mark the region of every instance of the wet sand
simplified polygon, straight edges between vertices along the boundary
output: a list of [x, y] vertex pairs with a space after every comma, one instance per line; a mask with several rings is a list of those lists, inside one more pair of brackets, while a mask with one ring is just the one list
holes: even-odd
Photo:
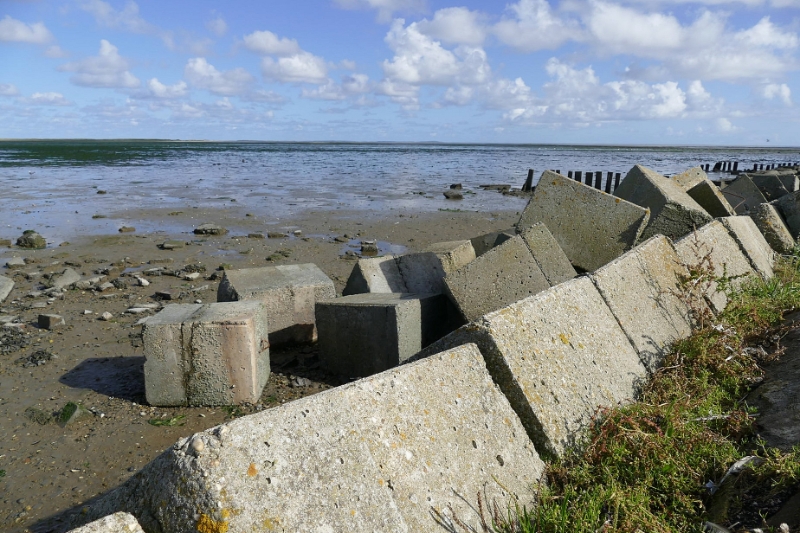
[[[46, 532], [67, 530], [66, 515], [79, 510], [82, 503], [117, 486], [179, 438], [213, 426], [229, 418], [267, 408], [341, 384], [341, 380], [320, 370], [318, 347], [311, 345], [271, 350], [272, 373], [259, 404], [236, 409], [214, 408], [156, 408], [145, 405], [142, 349], [137, 337], [141, 315], [124, 314], [133, 304], [154, 303], [156, 291], [168, 290], [178, 297], [172, 303], [214, 302], [219, 278], [216, 270], [223, 262], [235, 268], [315, 262], [333, 281], [340, 294], [355, 262], [359, 240], [377, 240], [383, 252], [416, 251], [434, 242], [464, 239], [512, 227], [526, 201], [508, 197], [508, 209], [490, 213], [469, 211], [469, 202], [452, 202], [452, 208], [466, 211], [415, 212], [406, 210], [358, 211], [344, 209], [308, 212], [280, 220], [262, 216], [247, 216], [247, 209], [149, 209], [117, 213], [98, 221], [109, 229], [104, 235], [95, 231], [83, 236], [65, 231], [57, 240], [49, 236], [46, 228], [37, 228], [51, 243], [45, 250], [0, 249], [0, 265], [13, 256], [25, 257], [30, 264], [16, 270], [2, 269], [2, 275], [12, 278], [17, 285], [0, 308], [0, 315], [18, 316], [29, 345], [0, 356], [0, 472], [0, 530]], [[46, 296], [29, 296], [40, 289], [43, 276], [70, 266], [88, 278], [101, 269], [110, 269], [106, 282], [118, 278], [128, 286], [99, 292], [71, 290], [51, 302]], [[178, 270], [189, 264], [206, 268], [193, 283], [168, 275], [146, 277], [152, 284], [138, 287], [126, 273], [158, 266]], [[82, 403], [94, 413], [64, 428], [56, 423], [54, 415], [69, 401]], [[63, 315], [66, 326], [50, 331], [37, 328], [37, 316], [43, 312]], [[232, 230], [223, 237], [200, 237], [190, 231], [202, 223], [216, 223]], [[39, 366], [24, 367], [20, 361], [43, 349], [58, 356]], [[276, 239], [247, 237], [248, 233], [291, 232], [300, 229], [301, 235]], [[25, 227], [4, 223], [0, 238], [16, 238]], [[187, 243], [178, 249], [162, 250], [158, 245], [170, 239]], [[136, 233], [116, 233], [121, 225], [136, 226]], [[103, 312], [113, 313], [111, 322], [98, 319]], [[153, 425], [150, 421], [173, 422], [180, 425]]]

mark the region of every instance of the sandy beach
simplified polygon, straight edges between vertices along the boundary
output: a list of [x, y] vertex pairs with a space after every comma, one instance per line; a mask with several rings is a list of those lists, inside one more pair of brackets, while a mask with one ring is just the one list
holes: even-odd
[[[452, 202], [453, 211], [419, 212], [404, 210], [383, 212], [346, 210], [310, 211], [290, 219], [277, 220], [229, 209], [149, 209], [117, 213], [100, 221], [110, 228], [107, 234], [64, 236], [40, 251], [0, 247], [0, 263], [14, 256], [26, 258], [26, 266], [2, 271], [17, 284], [0, 309], [0, 314], [19, 317], [24, 345], [0, 356], [0, 419], [5, 430], [0, 454], [0, 530], [46, 532], [67, 530], [66, 517], [90, 499], [119, 485], [179, 438], [213, 426], [229, 418], [267, 408], [341, 384], [341, 379], [325, 374], [319, 367], [319, 354], [315, 345], [271, 349], [272, 373], [259, 403], [238, 408], [157, 408], [146, 405], [144, 396], [143, 353], [138, 337], [142, 315], [124, 313], [135, 304], [156, 303], [156, 291], [171, 291], [174, 303], [214, 302], [223, 264], [241, 268], [279, 264], [316, 263], [333, 281], [340, 294], [360, 251], [360, 240], [377, 240], [382, 253], [414, 251], [436, 242], [464, 239], [511, 227], [518, 219], [523, 199], [508, 197], [510, 209], [488, 213], [467, 210], [468, 203]], [[108, 282], [118, 279], [115, 288], [103, 292], [72, 290], [52, 300], [39, 292], [47, 276], [69, 267], [88, 277], [104, 271]], [[129, 274], [159, 267], [167, 271], [181, 270], [188, 266], [201, 274], [192, 282], [170, 275], [144, 275], [151, 285], [140, 287]], [[62, 428], [54, 416], [69, 401], [82, 404], [93, 413]], [[63, 315], [66, 325], [51, 331], [36, 327], [40, 312]], [[216, 223], [231, 230], [226, 236], [192, 235], [191, 229], [203, 223]], [[1, 238], [20, 236], [21, 229], [5, 227]], [[119, 233], [114, 228], [138, 223], [135, 232]], [[165, 250], [159, 247], [166, 241], [177, 241], [177, 248]], [[284, 232], [289, 237], [267, 238], [268, 232]], [[107, 322], [99, 318], [106, 311], [114, 316]], [[48, 239], [46, 227], [38, 230]]]

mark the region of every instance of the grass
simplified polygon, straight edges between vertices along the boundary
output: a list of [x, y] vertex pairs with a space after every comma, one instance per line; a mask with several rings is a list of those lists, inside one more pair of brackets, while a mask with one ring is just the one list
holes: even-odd
[[[686, 339], [677, 343], [636, 403], [621, 408], [600, 410], [594, 420], [584, 448], [549, 464], [535, 509], [501, 508], [494, 502], [478, 502], [484, 511], [485, 531], [523, 533], [600, 532], [690, 532], [715, 531], [712, 524], [720, 524], [736, 532], [745, 527], [759, 527], [768, 532], [763, 516], [778, 510], [780, 503], [800, 487], [800, 445], [787, 453], [769, 448], [755, 437], [754, 414], [742, 398], [762, 379], [761, 365], [768, 354], [744, 349], [759, 340], [775, 338], [785, 313], [800, 308], [800, 253], [778, 260], [775, 277], [767, 282], [751, 282], [731, 295], [725, 312]], [[722, 480], [729, 468], [744, 456], [758, 456], [741, 473]]]
[[186, 423], [186, 415], [177, 415], [169, 418], [159, 418], [149, 419], [148, 423], [154, 426], [168, 426], [166, 427], [182, 426]]

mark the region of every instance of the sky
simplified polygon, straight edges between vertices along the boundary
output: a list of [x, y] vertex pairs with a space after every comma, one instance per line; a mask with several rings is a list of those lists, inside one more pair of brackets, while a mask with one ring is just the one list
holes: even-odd
[[800, 146], [800, 0], [520, 0], [509, 3], [480, 0], [273, 0], [220, 2], [201, 0], [0, 0], [0, 138], [134, 138], [291, 141], [380, 141], [514, 143]]

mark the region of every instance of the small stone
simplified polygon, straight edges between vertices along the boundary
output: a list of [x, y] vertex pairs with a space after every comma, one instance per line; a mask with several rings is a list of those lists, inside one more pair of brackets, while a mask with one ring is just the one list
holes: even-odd
[[84, 315], [88, 315], [93, 314], [93, 311], [89, 310], [84, 310], [83, 313]]
[[127, 226], [121, 226], [118, 231], [121, 233], [127, 233], [134, 232], [136, 231], [135, 227]]
[[99, 316], [100, 320], [106, 321], [110, 321], [113, 317], [113, 315], [109, 312], [104, 312]]
[[350, 239], [346, 236], [338, 236], [334, 238], [334, 241], [340, 243], [345, 243], [349, 242]]
[[81, 290], [86, 290], [90, 289], [93, 285], [90, 281], [86, 280], [82, 280], [77, 282], [73, 285], [76, 289]]
[[453, 200], [462, 200], [463, 198], [463, 194], [459, 192], [448, 190], [443, 193], [446, 199]]
[[41, 249], [46, 247], [46, 241], [40, 234], [32, 230], [26, 230], [16, 241], [17, 246], [22, 248], [37, 249]]
[[58, 421], [61, 426], [64, 427], [74, 422], [79, 419], [91, 414], [91, 412], [80, 404], [72, 402], [68, 402], [61, 410], [58, 416]]
[[192, 281], [197, 279], [200, 277], [200, 273], [196, 272], [192, 272], [183, 276], [184, 281], [185, 280]]
[[456, 184], [451, 184], [450, 187], [451, 190], [462, 190], [463, 187], [461, 183], [454, 183]]
[[287, 238], [288, 234], [281, 232], [268, 232], [266, 236], [270, 239], [276, 239]]
[[293, 233], [296, 236], [301, 236], [302, 234], [302, 230], [298, 229], [299, 230], [294, 230]]
[[158, 246], [164, 250], [171, 250], [179, 248], [183, 248], [185, 246], [185, 242], [181, 241], [169, 240], [171, 241], [166, 241]]
[[26, 262], [25, 262], [24, 258], [18, 257], [13, 257], [8, 259], [5, 266], [10, 269], [17, 269], [26, 266]]
[[150, 285], [150, 282], [146, 279], [139, 277], [136, 278], [139, 285], [139, 286], [146, 287]]
[[264, 239], [265, 237], [266, 236], [262, 233], [250, 233], [246, 236], [249, 238], [256, 239]]
[[101, 284], [96, 287], [96, 290], [101, 292], [104, 291], [114, 288], [114, 284], [109, 282], [106, 282]]
[[169, 291], [158, 291], [154, 294], [156, 298], [162, 300], [172, 300], [173, 297], [171, 292]]
[[200, 437], [196, 437], [192, 440], [191, 447], [195, 455], [197, 455], [204, 450], [205, 446], [205, 445], [201, 438]]
[[65, 321], [63, 317], [59, 315], [55, 314], [40, 314], [38, 317], [38, 327], [44, 329], [50, 330], [65, 325]]
[[99, 190], [98, 189], [97, 194], [107, 194], [107, 191], [105, 190]]
[[228, 230], [225, 228], [215, 224], [203, 224], [194, 229], [194, 233], [198, 235], [224, 235], [228, 233]]

